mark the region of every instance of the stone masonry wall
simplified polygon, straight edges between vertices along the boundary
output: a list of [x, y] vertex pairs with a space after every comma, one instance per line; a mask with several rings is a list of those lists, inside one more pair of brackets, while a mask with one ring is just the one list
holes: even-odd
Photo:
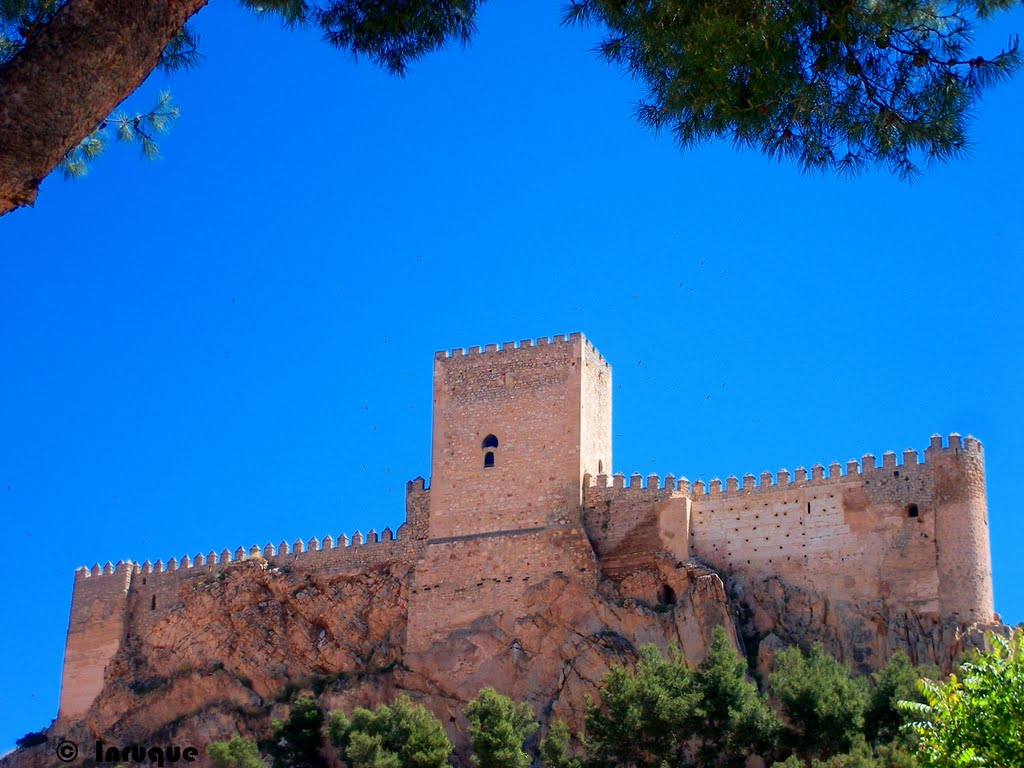
[[[453, 628], [468, 626], [484, 616], [511, 615], [524, 606], [530, 588], [555, 574], [572, 574], [596, 586], [596, 566], [593, 551], [581, 525], [580, 505], [584, 472], [611, 462], [611, 368], [581, 334], [489, 346], [436, 354], [434, 370], [434, 422], [428, 546], [415, 571], [409, 609], [409, 641], [412, 651], [427, 650], [434, 642], [443, 642]], [[488, 435], [496, 438], [497, 445], [489, 445]]]
[[[567, 510], [579, 510], [582, 473], [581, 443], [584, 439], [582, 422], [602, 409], [610, 411], [610, 371], [595, 355], [579, 333], [572, 336], [500, 345], [438, 353], [435, 358], [434, 385], [430, 538], [439, 538], [550, 525]], [[610, 456], [610, 413], [605, 419], [609, 434], [601, 434], [601, 425], [587, 425], [586, 448]], [[483, 448], [483, 442], [490, 434], [497, 438], [497, 448]], [[585, 409], [581, 402], [584, 377], [588, 382], [588, 402]], [[603, 386], [608, 392], [603, 400], [589, 395]], [[487, 453], [493, 453], [493, 466], [484, 466]]]
[[992, 621], [990, 606], [976, 596], [992, 588], [990, 573], [982, 573], [984, 564], [970, 572], [959, 565], [966, 560], [978, 561], [976, 542], [962, 545], [963, 536], [984, 516], [983, 505], [962, 514], [944, 501], [935, 484], [944, 470], [940, 456], [957, 464], [957, 476], [964, 480], [958, 435], [953, 435], [950, 448], [942, 449], [941, 438], [933, 438], [928, 463], [919, 464], [916, 450], [903, 451], [903, 463], [898, 465], [895, 453], [887, 452], [880, 467], [871, 455], [847, 462], [845, 467], [834, 461], [826, 474], [824, 466], [814, 465], [809, 478], [802, 468], [791, 477], [785, 469], [776, 474], [762, 473], [760, 486], [753, 475], [728, 478], [724, 491], [719, 480], [712, 480], [707, 494], [701, 481], [693, 486], [690, 537], [690, 553], [721, 570], [734, 574], [777, 575], [794, 584], [807, 586], [838, 601], [881, 599], [925, 615], [946, 615], [944, 590], [940, 588], [944, 542], [949, 541], [955, 552], [969, 552], [949, 567], [958, 577], [957, 594], [968, 593], [978, 621]]
[[430, 509], [430, 493], [426, 486], [424, 478], [418, 477], [406, 483], [406, 521], [398, 530], [399, 537], [417, 540], [426, 540], [428, 536]]
[[528, 590], [554, 575], [565, 575], [596, 589], [597, 571], [593, 551], [579, 524], [569, 523], [544, 528], [499, 532], [462, 538], [432, 540], [416, 567], [409, 608], [408, 650], [413, 653], [428, 650], [435, 642], [444, 642], [456, 628], [470, 626], [475, 621], [485, 616], [512, 621], [523, 616]]
[[173, 571], [149, 572], [141, 568], [132, 575], [129, 603], [132, 631], [144, 633], [161, 621], [167, 612], [179, 609], [191, 591], [206, 582], [217, 579], [224, 568], [254, 558], [263, 558], [269, 567], [285, 569], [297, 578], [307, 573], [358, 574], [391, 562], [415, 563], [423, 547], [423, 542], [409, 539], [393, 540], [362, 539], [361, 534], [354, 534], [352, 542], [345, 545], [346, 537], [339, 537], [339, 548], [318, 548], [334, 542], [327, 536], [321, 546], [315, 537], [304, 543], [300, 551], [299, 546], [253, 547], [246, 553], [240, 548], [230, 557], [214, 563], [193, 563]]
[[680, 562], [689, 557], [687, 532], [689, 528], [689, 487], [685, 480], [677, 484], [673, 476], [667, 476], [663, 487], [657, 474], [648, 476], [646, 487], [640, 474], [634, 473], [628, 485], [622, 473], [615, 475], [610, 486], [607, 475], [585, 478], [583, 512], [584, 527], [599, 559], [603, 573], [615, 577], [652, 562], [653, 558], [662, 553], [672, 554]]
[[932, 499], [937, 508], [936, 527], [940, 598], [940, 612], [945, 616], [955, 616], [962, 622], [991, 622], [994, 610], [990, 552], [990, 539], [985, 491], [984, 454], [982, 445], [970, 436], [964, 438], [962, 447], [958, 435], [951, 435], [947, 449], [942, 448], [941, 439], [933, 437], [932, 444], [926, 451], [926, 460], [934, 469]]

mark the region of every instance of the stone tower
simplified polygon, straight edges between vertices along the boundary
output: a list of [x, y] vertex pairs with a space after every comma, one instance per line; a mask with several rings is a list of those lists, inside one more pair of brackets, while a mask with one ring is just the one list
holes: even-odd
[[492, 345], [436, 354], [434, 365], [432, 460], [427, 547], [417, 567], [410, 602], [409, 637], [412, 651], [442, 640], [453, 627], [468, 626], [477, 618], [521, 615], [531, 582], [558, 572], [596, 579], [596, 559], [581, 522], [583, 476], [611, 471], [611, 368], [590, 343], [579, 333], [566, 337]]
[[611, 473], [611, 367], [580, 333], [568, 338], [556, 336], [552, 344], [544, 337], [534, 346], [528, 343], [469, 348], [468, 354], [439, 352], [434, 361], [430, 539], [542, 527], [555, 523], [580, 507], [583, 474]]

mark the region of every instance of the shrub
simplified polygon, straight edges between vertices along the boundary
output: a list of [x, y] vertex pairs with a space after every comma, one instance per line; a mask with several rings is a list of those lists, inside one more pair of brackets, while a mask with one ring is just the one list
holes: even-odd
[[47, 742], [47, 738], [45, 734], [41, 732], [29, 732], [15, 741], [18, 747], [29, 748], [43, 744]]

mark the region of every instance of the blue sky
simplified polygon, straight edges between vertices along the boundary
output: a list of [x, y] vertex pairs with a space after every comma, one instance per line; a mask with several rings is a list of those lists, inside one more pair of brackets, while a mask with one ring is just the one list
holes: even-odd
[[[81, 182], [47, 179], [36, 207], [0, 219], [0, 514], [7, 554], [0, 560], [0, 591], [7, 629], [1, 636], [0, 750], [55, 717], [74, 568], [95, 562], [154, 559], [401, 524], [405, 480], [429, 473], [431, 367], [434, 350], [581, 330], [614, 366], [614, 470], [724, 477], [926, 446], [932, 432], [974, 433], [986, 446], [996, 606], [1009, 623], [1024, 621], [1017, 477], [1024, 463], [1022, 374], [1024, 242], [1020, 79], [991, 91], [978, 110], [971, 158], [931, 170], [913, 187], [875, 171], [853, 181], [811, 176], [724, 143], [686, 152], [638, 127], [630, 116], [639, 88], [590, 53], [598, 33], [558, 28], [559, 3], [492, 1], [483, 7], [474, 44], [428, 57], [400, 81], [319, 43], [314, 33], [285, 31], [226, 2], [214, 3], [196, 19], [207, 59], [199, 69], [170, 79], [184, 114], [161, 144], [162, 160], [144, 163], [133, 148], [114, 145]], [[982, 36], [992, 47], [1024, 27], [1024, 12], [1000, 17]], [[167, 78], [154, 75], [128, 106], [147, 107]]]

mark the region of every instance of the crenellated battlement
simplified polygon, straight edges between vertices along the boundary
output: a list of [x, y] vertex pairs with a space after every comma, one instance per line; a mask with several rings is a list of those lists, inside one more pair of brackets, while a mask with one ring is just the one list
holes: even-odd
[[839, 484], [857, 480], [870, 480], [893, 472], [918, 470], [927, 467], [938, 456], [983, 456], [983, 446], [977, 439], [969, 435], [962, 439], [958, 433], [950, 433], [944, 446], [941, 435], [933, 435], [922, 459], [916, 449], [908, 448], [898, 455], [893, 451], [884, 451], [880, 465], [873, 454], [865, 453], [860, 460], [850, 459], [845, 462], [833, 461], [826, 466], [816, 462], [809, 470], [801, 465], [791, 474], [785, 467], [776, 472], [762, 471], [758, 476], [748, 472], [740, 478], [732, 474], [724, 480], [714, 476], [707, 484], [702, 478], [693, 482], [689, 493], [693, 499], [718, 498], [728, 499], [757, 493], [774, 492], [782, 489]]
[[408, 540], [400, 535], [406, 526], [401, 526], [397, 532], [386, 526], [380, 533], [371, 528], [365, 535], [357, 530], [350, 537], [341, 532], [335, 540], [329, 533], [319, 540], [315, 535], [307, 540], [297, 539], [290, 544], [285, 540], [276, 545], [269, 542], [262, 547], [255, 544], [248, 548], [240, 546], [233, 551], [224, 548], [219, 554], [212, 549], [206, 554], [184, 555], [179, 559], [173, 557], [166, 561], [158, 559], [154, 562], [147, 559], [141, 563], [130, 560], [119, 560], [115, 565], [108, 561], [103, 567], [97, 563], [91, 568], [84, 566], [77, 568], [75, 574], [76, 578], [88, 578], [130, 571], [137, 574], [160, 574], [184, 570], [222, 566], [249, 560], [294, 557], [318, 553], [330, 552], [341, 557], [355, 549], [393, 542]]
[[604, 362], [604, 359], [594, 345], [579, 332], [574, 332], [569, 334], [557, 334], [551, 337], [544, 336], [536, 339], [525, 339], [518, 341], [506, 341], [502, 343], [491, 343], [481, 346], [460, 347], [447, 350], [442, 350], [435, 352], [435, 360], [446, 361], [475, 357], [481, 355], [501, 355], [540, 348], [564, 346], [581, 342], [585, 345], [587, 349]]
[[642, 490], [661, 490], [688, 494], [690, 490], [690, 481], [685, 477], [678, 477], [670, 473], [662, 477], [654, 472], [645, 476], [640, 473], [633, 473], [628, 477], [620, 472], [610, 476], [602, 474], [595, 476], [585, 473], [583, 484], [585, 489], [604, 489], [621, 490], [634, 492]]
[[816, 462], [809, 470], [801, 465], [792, 472], [784, 468], [776, 472], [762, 471], [757, 475], [748, 472], [741, 477], [730, 475], [723, 480], [716, 476], [707, 482], [699, 478], [692, 482], [684, 476], [632, 473], [628, 476], [621, 472], [610, 476], [604, 474], [584, 476], [584, 492], [605, 490], [631, 492], [657, 490], [687, 495], [694, 499], [740, 497], [751, 493], [772, 492], [787, 488], [836, 484], [858, 479], [870, 478], [894, 471], [908, 471], [929, 465], [928, 458], [938, 455], [983, 455], [983, 445], [971, 435], [962, 439], [958, 433], [951, 433], [944, 444], [942, 436], [936, 434], [932, 436], [922, 458], [916, 449], [908, 448], [898, 454], [893, 451], [883, 452], [881, 464], [872, 453], [865, 454], [859, 459], [850, 459], [845, 462], [832, 461], [827, 466]]

